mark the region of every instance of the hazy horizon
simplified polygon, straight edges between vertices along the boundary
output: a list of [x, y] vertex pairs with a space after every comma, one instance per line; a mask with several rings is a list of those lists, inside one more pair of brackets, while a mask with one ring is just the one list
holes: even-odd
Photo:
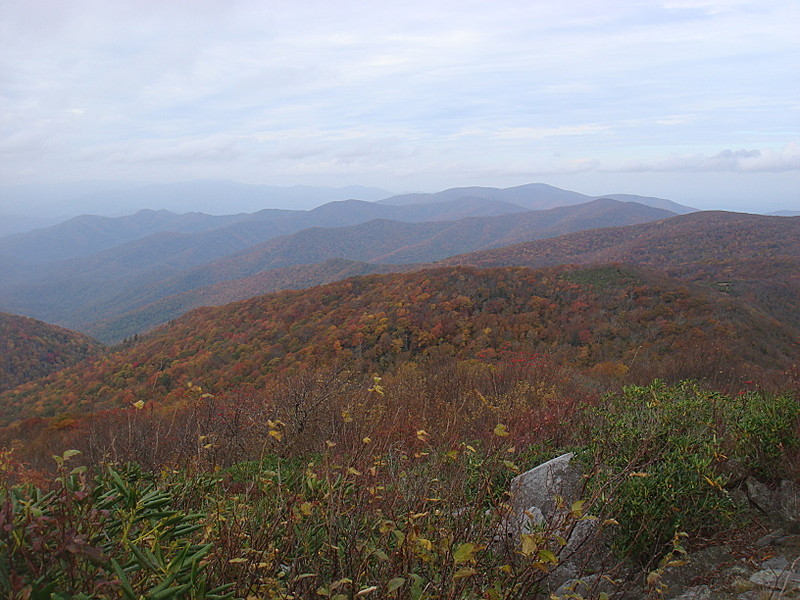
[[358, 3], [348, 0], [302, 3], [245, 0], [180, 3], [33, 0], [0, 4], [0, 179], [3, 185], [71, 185], [83, 181], [150, 184], [207, 179], [280, 186], [370, 186], [398, 192], [432, 192], [462, 186], [510, 187], [537, 181], [589, 195], [623, 193], [660, 197], [698, 208], [769, 212], [800, 207], [800, 79], [788, 75], [800, 71], [800, 4], [775, 0], [628, 0], [611, 3], [588, 0], [557, 4], [543, 1]]
[[[70, 182], [66, 184], [22, 184], [15, 186], [0, 186], [0, 216], [28, 218], [54, 222], [84, 214], [114, 217], [128, 215], [144, 209], [177, 212], [201, 212], [209, 214], [224, 215], [268, 209], [309, 210], [332, 201], [354, 199], [368, 201], [377, 201], [397, 195], [417, 193], [436, 193], [451, 188], [416, 190], [390, 190], [369, 186], [352, 185], [342, 186], [312, 186], [301, 183], [287, 186], [278, 186], [266, 184], [248, 184], [231, 180], [215, 179], [196, 179], [191, 181], [157, 182]], [[688, 207], [700, 210], [721, 210], [762, 214], [800, 210], [800, 204], [793, 202], [781, 204], [761, 201], [748, 203], [706, 201], [694, 204], [655, 194], [637, 193], [625, 189], [607, 190], [599, 193], [594, 190], [581, 190], [568, 187], [552, 186], [558, 188], [583, 194], [589, 197], [620, 194], [660, 198]], [[229, 190], [241, 190], [241, 196], [231, 198]], [[499, 186], [479, 185], [475, 187], [513, 188], [518, 186]], [[536, 184], [553, 185], [545, 182], [526, 182]], [[190, 195], [200, 190], [204, 190], [195, 197]], [[454, 188], [473, 187], [469, 185], [459, 185]], [[224, 195], [226, 200], [216, 200]]]

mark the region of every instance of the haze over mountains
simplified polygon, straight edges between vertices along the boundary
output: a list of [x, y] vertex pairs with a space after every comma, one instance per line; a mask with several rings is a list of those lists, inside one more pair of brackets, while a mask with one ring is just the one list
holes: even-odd
[[[491, 188], [461, 188], [427, 196], [402, 196], [375, 202], [352, 200], [330, 202], [309, 211], [266, 209], [257, 212], [215, 216], [199, 213], [176, 214], [166, 211], [143, 210], [126, 217], [81, 216], [52, 227], [0, 238], [0, 308], [95, 334], [110, 343], [177, 316], [174, 312], [214, 295], [198, 294], [192, 302], [168, 300], [162, 312], [154, 304], [166, 298], [234, 279], [249, 278], [269, 270], [321, 263], [334, 259], [394, 265], [431, 262], [456, 254], [592, 228], [640, 223], [669, 217], [692, 210], [660, 199], [625, 196], [625, 202], [606, 198], [594, 199], [539, 183], [502, 190]], [[331, 273], [314, 266], [315, 275], [297, 280], [315, 284], [333, 280], [334, 272], [351, 274], [365, 272], [362, 266], [343, 270], [334, 262]], [[239, 289], [260, 294], [277, 288], [261, 278], [265, 288], [255, 290], [254, 280], [244, 281]], [[151, 316], [134, 315], [125, 323], [118, 317], [144, 308]], [[302, 286], [278, 275], [286, 288]], [[675, 212], [648, 205], [670, 206]], [[368, 271], [389, 269], [369, 266]]]
[[[392, 193], [385, 190], [360, 186], [332, 187], [298, 185], [289, 187], [245, 184], [232, 181], [196, 180], [183, 182], [151, 184], [111, 183], [103, 182], [80, 182], [58, 185], [21, 185], [0, 188], [0, 216], [13, 215], [18, 219], [26, 217], [21, 226], [34, 219], [57, 219], [62, 221], [81, 214], [92, 214], [106, 216], [121, 216], [143, 209], [164, 210], [181, 213], [198, 211], [216, 215], [258, 211], [266, 207], [284, 209], [310, 209], [330, 201], [352, 199], [371, 201], [389, 197]], [[0, 235], [13, 232], [0, 227]]]

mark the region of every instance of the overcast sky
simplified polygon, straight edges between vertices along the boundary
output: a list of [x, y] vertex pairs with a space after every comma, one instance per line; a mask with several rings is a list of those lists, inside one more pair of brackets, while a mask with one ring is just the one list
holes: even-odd
[[796, 0], [573, 0], [399, 1], [222, 0], [2, 0], [0, 6], [0, 178], [5, 185], [90, 180], [161, 182], [207, 178], [282, 185], [372, 185], [394, 191], [433, 191], [461, 185], [508, 186], [539, 181], [594, 195], [620, 192], [659, 196], [702, 208], [759, 209], [800, 208], [800, 2]]

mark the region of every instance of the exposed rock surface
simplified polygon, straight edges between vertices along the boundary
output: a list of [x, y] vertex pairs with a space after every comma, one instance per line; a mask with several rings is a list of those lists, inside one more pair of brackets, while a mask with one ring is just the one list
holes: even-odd
[[[602, 562], [610, 555], [603, 542], [598, 521], [572, 511], [573, 504], [582, 498], [585, 481], [583, 469], [573, 460], [573, 453], [567, 453], [546, 462], [512, 479], [510, 491], [510, 514], [500, 534], [507, 541], [518, 541], [521, 535], [536, 530], [544, 531], [552, 538], [562, 538], [562, 543], [553, 545], [551, 549], [558, 557], [559, 565], [549, 574], [547, 583], [552, 590], [564, 584], [586, 587], [588, 581], [580, 578], [588, 573], [602, 572]], [[600, 575], [595, 575], [590, 586], [592, 590], [609, 588], [608, 581], [598, 579]]]
[[645, 584], [645, 572], [607, 570], [610, 557], [595, 521], [576, 518], [569, 508], [582, 497], [585, 479], [583, 472], [570, 453], [557, 457], [518, 476], [512, 481], [509, 517], [499, 536], [506, 540], [519, 540], [519, 535], [533, 531], [550, 531], [565, 537], [557, 549], [559, 566], [550, 573], [547, 581], [551, 599], [572, 599], [593, 600], [604, 597], [622, 600], [655, 599], [674, 600], [800, 600], [800, 484], [785, 480], [770, 487], [751, 475], [746, 477], [732, 466], [739, 476], [734, 478], [737, 488], [728, 492], [740, 496], [742, 507], [752, 509], [753, 525], [747, 530], [739, 531], [736, 539], [728, 544], [707, 546], [683, 556], [680, 565], [665, 569], [658, 574], [656, 586]]

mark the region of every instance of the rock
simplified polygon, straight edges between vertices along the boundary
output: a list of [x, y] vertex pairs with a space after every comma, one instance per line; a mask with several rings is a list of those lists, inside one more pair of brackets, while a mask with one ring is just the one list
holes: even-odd
[[787, 521], [797, 522], [800, 521], [800, 485], [788, 480], [782, 480], [778, 492], [780, 507], [780, 511], [781, 517]]
[[765, 485], [759, 481], [754, 477], [750, 476], [745, 481], [746, 490], [750, 502], [768, 516], [776, 516], [780, 509], [780, 501], [776, 494]]
[[734, 459], [727, 459], [719, 466], [719, 473], [726, 479], [725, 488], [735, 488], [744, 481], [746, 480], [750, 473], [748, 469], [740, 462]]
[[689, 588], [678, 596], [671, 598], [671, 600], [710, 600], [712, 591], [710, 587], [706, 585], [700, 585]]
[[610, 596], [619, 590], [621, 582], [598, 574], [592, 574], [584, 577], [571, 579], [563, 583], [551, 596], [558, 598], [572, 598], [576, 597], [585, 598], [595, 598], [604, 593]]
[[789, 561], [783, 556], [774, 556], [762, 562], [760, 569], [764, 570], [769, 569], [776, 571], [781, 571], [786, 570], [789, 565]]
[[779, 555], [770, 558], [762, 562], [760, 570], [750, 576], [749, 581], [756, 585], [774, 590], [791, 591], [800, 590], [800, 571], [798, 571], [798, 559], [791, 562], [784, 556]]
[[734, 503], [738, 508], [742, 510], [746, 510], [750, 508], [750, 500], [748, 496], [746, 491], [740, 488], [730, 490], [729, 496]]
[[798, 549], [800, 549], [800, 535], [796, 534], [793, 534], [780, 537], [776, 539], [774, 545], [780, 547]]
[[771, 569], [764, 569], [753, 574], [749, 580], [753, 583], [759, 586], [777, 590], [791, 591], [800, 590], [800, 574], [790, 571], [779, 571]]
[[785, 535], [784, 529], [778, 529], [763, 536], [757, 540], [754, 544], [756, 548], [763, 548], [772, 544], [777, 540]]
[[729, 545], [707, 547], [684, 557], [686, 564], [666, 569], [661, 579], [672, 591], [679, 591], [685, 589], [692, 584], [693, 580], [725, 564], [736, 561]]
[[572, 462], [573, 453], [567, 453], [544, 463], [514, 478], [511, 484], [511, 508], [513, 513], [520, 514], [531, 507], [537, 507], [542, 513], [545, 519], [549, 521], [555, 515], [557, 504], [557, 496], [563, 498], [567, 506], [577, 500], [582, 488], [583, 478], [582, 470]]
[[[510, 513], [493, 541], [505, 540], [506, 544], [518, 547], [522, 535], [537, 529], [544, 531], [552, 541], [549, 549], [559, 558], [559, 564], [548, 574], [547, 583], [551, 590], [569, 580], [575, 580], [584, 574], [601, 572], [603, 558], [609, 555], [606, 547], [599, 538], [599, 521], [594, 519], [577, 519], [571, 513], [571, 506], [579, 500], [583, 489], [584, 478], [582, 469], [572, 461], [573, 453], [567, 453], [544, 463], [514, 478], [510, 488]], [[556, 540], [561, 537], [567, 544], [559, 545]]]

